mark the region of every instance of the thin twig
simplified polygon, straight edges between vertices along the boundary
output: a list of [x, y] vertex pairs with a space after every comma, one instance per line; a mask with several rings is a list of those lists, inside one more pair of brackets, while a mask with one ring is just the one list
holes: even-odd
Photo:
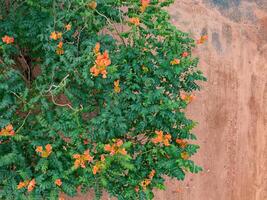
[[56, 102], [52, 93], [50, 92], [52, 100], [53, 103], [58, 106], [64, 107], [68, 107], [74, 111], [78, 111], [77, 110], [73, 108], [70, 104], [60, 104]]
[[49, 93], [49, 96], [51, 96], [52, 102], [56, 105], [62, 107], [68, 107], [72, 110], [76, 112], [80, 110], [83, 110], [83, 106], [81, 104], [80, 109], [76, 109], [71, 106], [71, 104], [67, 103], [68, 104], [63, 104], [57, 103], [55, 99], [53, 94], [53, 90], [57, 90], [55, 89], [63, 87], [66, 83], [66, 80], [69, 76], [69, 74], [65, 76], [58, 85], [51, 85], [47, 91], [44, 92]]
[[120, 33], [117, 28], [110, 20], [108, 17], [101, 13], [99, 11], [95, 9], [96, 13], [105, 18], [110, 25], [113, 26], [116, 32], [121, 39], [125, 46], [127, 46], [126, 41], [125, 43], [124, 39], [120, 34]]
[[25, 104], [27, 104], [27, 102], [14, 92], [13, 91], [9, 91], [13, 94]]
[[69, 74], [65, 76], [58, 85], [54, 85], [54, 84], [50, 86], [48, 90], [45, 91], [47, 92], [51, 92], [52, 88], [54, 87], [56, 89], [62, 86], [62, 85], [66, 85], [65, 84], [66, 79], [69, 77]]
[[82, 32], [85, 28], [87, 26], [83, 26], [81, 30], [78, 35], [77, 44], [77, 53], [79, 56], [79, 48], [80, 36]]
[[17, 129], [16, 133], [18, 133], [24, 125], [27, 119], [31, 112], [30, 110], [24, 119], [22, 125]]

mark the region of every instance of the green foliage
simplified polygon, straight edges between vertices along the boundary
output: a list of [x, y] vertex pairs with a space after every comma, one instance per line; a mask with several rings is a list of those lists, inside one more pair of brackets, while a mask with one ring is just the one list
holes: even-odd
[[[196, 138], [192, 131], [196, 123], [186, 117], [184, 110], [193, 98], [191, 92], [201, 89], [196, 82], [206, 80], [197, 67], [198, 59], [191, 56], [191, 51], [195, 46], [195, 41], [186, 33], [180, 31], [169, 22], [170, 16], [164, 8], [172, 3], [172, 0], [153, 0], [149, 1], [129, 0], [70, 0], [11, 0], [0, 3], [0, 76], [0, 199], [58, 199], [61, 192], [74, 197], [78, 190], [85, 192], [93, 188], [98, 200], [105, 189], [110, 195], [122, 200], [141, 199], [153, 199], [152, 188], [165, 189], [163, 174], [183, 181], [186, 172], [198, 173], [202, 169], [188, 158], [197, 152], [198, 146], [193, 144], [187, 144], [188, 140]], [[105, 64], [98, 64], [98, 60], [107, 50], [109, 58], [104, 58]], [[15, 134], [5, 135], [8, 125], [13, 125]], [[35, 181], [33, 188], [29, 189], [31, 179]], [[54, 184], [57, 179], [62, 180], [62, 185]], [[96, 43], [100, 43], [100, 51], [96, 50]], [[94, 70], [94, 64], [98, 70], [102, 67], [98, 74]], [[186, 145], [180, 144], [176, 139], [186, 143]], [[18, 187], [19, 183], [25, 183], [23, 187]], [[15, 38], [9, 42], [5, 39]], [[52, 145], [50, 151], [48, 145]]]

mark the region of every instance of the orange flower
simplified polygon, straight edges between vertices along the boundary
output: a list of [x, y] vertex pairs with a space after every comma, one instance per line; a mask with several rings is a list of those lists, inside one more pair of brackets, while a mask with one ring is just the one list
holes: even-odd
[[185, 160], [189, 159], [190, 156], [189, 155], [187, 152], [182, 152], [181, 154], [181, 158]]
[[135, 188], [135, 192], [139, 192], [139, 187], [137, 185]]
[[197, 44], [202, 44], [208, 40], [208, 36], [206, 35], [204, 35], [202, 36], [201, 37], [198, 41], [197, 39]]
[[190, 54], [188, 52], [183, 52], [182, 57], [186, 57]]
[[145, 191], [146, 189], [146, 187], [150, 184], [152, 180], [155, 175], [156, 171], [153, 169], [150, 173], [148, 177], [150, 178], [143, 180], [145, 181], [142, 181], [140, 185], [142, 186]]
[[179, 146], [182, 148], [185, 148], [186, 147], [188, 143], [182, 139], [176, 139], [176, 143], [180, 145]]
[[57, 39], [61, 39], [62, 37], [62, 32], [57, 32]]
[[176, 65], [180, 64], [180, 60], [176, 58], [169, 63], [172, 65]]
[[120, 93], [121, 89], [119, 85], [119, 80], [115, 80], [117, 81], [114, 81], [114, 92], [116, 93]]
[[105, 161], [105, 156], [103, 155], [101, 155], [101, 161]]
[[106, 67], [110, 65], [111, 63], [110, 59], [109, 58], [108, 52], [106, 51], [104, 51], [104, 53], [97, 56], [96, 61], [95, 61], [97, 66], [100, 67]]
[[119, 147], [123, 145], [123, 141], [121, 139], [117, 139], [116, 144], [117, 147]]
[[72, 26], [71, 24], [66, 24], [68, 25], [65, 25], [66, 30], [69, 31], [71, 30]]
[[93, 166], [93, 173], [94, 175], [98, 173], [99, 172], [101, 168], [99, 164], [95, 164], [97, 165]]
[[159, 143], [163, 141], [163, 131], [155, 131], [155, 132], [157, 135], [157, 137], [152, 139], [152, 142], [155, 144]]
[[196, 97], [192, 94], [188, 94], [184, 92], [181, 92], [180, 97], [183, 101], [186, 101], [186, 103], [191, 103], [195, 98]]
[[35, 179], [30, 180], [32, 181], [27, 180], [23, 182], [21, 182], [17, 185], [17, 189], [21, 189], [22, 188], [27, 187], [28, 191], [29, 192], [30, 192], [34, 189], [35, 185], [36, 184]]
[[0, 131], [0, 136], [14, 136], [15, 134], [15, 132], [12, 125], [10, 124], [8, 125]]
[[105, 165], [105, 159], [104, 155], [101, 155], [101, 157], [100, 161], [96, 162], [96, 163], [93, 167], [92, 171], [94, 175], [100, 172], [101, 170]]
[[50, 39], [55, 40], [63, 38], [62, 37], [62, 33], [60, 32], [55, 32], [55, 31], [50, 34]]
[[52, 152], [52, 146], [49, 144], [48, 143], [45, 147], [45, 149], [44, 151], [42, 146], [37, 146], [36, 151], [35, 149], [36, 152], [41, 154], [41, 157], [45, 158], [49, 157], [49, 156]]
[[155, 131], [156, 135], [157, 135], [156, 137], [152, 139], [152, 142], [155, 144], [159, 143], [163, 143], [165, 146], [169, 146], [171, 144], [169, 143], [171, 139], [171, 135], [169, 134], [164, 135], [163, 132], [164, 131]]
[[93, 161], [93, 157], [90, 155], [89, 150], [86, 150], [82, 155], [78, 154], [74, 154], [73, 157], [75, 159], [74, 166], [76, 168], [80, 168], [78, 167], [85, 168], [86, 166], [86, 162], [91, 162]]
[[170, 145], [169, 142], [171, 139], [171, 135], [170, 134], [166, 134], [164, 137], [163, 143], [165, 146], [169, 146]]
[[99, 52], [95, 61], [95, 65], [90, 69], [90, 73], [91, 72], [93, 76], [99, 76], [97, 75], [102, 74], [102, 77], [105, 78], [107, 77], [107, 73], [106, 68], [111, 64], [111, 60], [109, 58], [108, 52], [106, 51], [102, 54], [100, 53]]
[[17, 189], [20, 189], [25, 187], [29, 184], [29, 180], [23, 182], [22, 181], [18, 183], [20, 184], [17, 185]]
[[57, 36], [56, 32], [52, 32], [50, 35], [50, 39], [57, 40]]
[[150, 1], [151, 0], [141, 0], [141, 4], [147, 6], [149, 5]]
[[111, 153], [112, 149], [112, 146], [110, 144], [106, 144], [104, 147], [105, 152], [106, 151], [110, 151]]
[[94, 50], [94, 53], [97, 54], [99, 53], [100, 49], [100, 43], [96, 43]]
[[154, 169], [150, 172], [149, 177], [149, 179], [152, 179], [154, 176], [156, 172]]
[[141, 5], [140, 10], [142, 13], [145, 12], [146, 8], [149, 6], [150, 0], [141, 0]]
[[114, 155], [116, 152], [114, 147], [109, 144], [108, 144], [106, 145], [105, 145], [104, 149], [105, 151], [109, 151], [110, 153], [110, 155]]
[[137, 26], [141, 25], [140, 24], [140, 22], [139, 18], [135, 17], [132, 18], [131, 19], [130, 17], [129, 22]]
[[41, 153], [43, 152], [43, 147], [41, 146], [37, 146], [36, 151], [36, 152]]
[[120, 147], [123, 145], [123, 141], [120, 139], [118, 139], [115, 143], [111, 145], [109, 144], [105, 145], [104, 150], [110, 152], [110, 155], [120, 154], [125, 155], [127, 154], [127, 150], [126, 152], [125, 148]]
[[63, 55], [64, 53], [63, 47], [63, 43], [61, 40], [57, 46], [56, 53], [59, 55]]
[[54, 183], [58, 186], [61, 186], [62, 184], [62, 183], [61, 179], [56, 179]]
[[88, 7], [92, 9], [96, 9], [97, 5], [98, 4], [94, 1], [93, 1], [89, 3], [88, 2]]
[[12, 37], [10, 37], [6, 35], [3, 37], [2, 36], [2, 41], [7, 44], [15, 43], [14, 42], [14, 38]]
[[30, 192], [34, 189], [35, 185], [36, 184], [35, 179], [33, 179], [29, 182], [28, 187], [28, 192]]
[[141, 188], [142, 186], [145, 191], [146, 189], [146, 188], [151, 182], [151, 180], [149, 179], [145, 179], [145, 180], [141, 182]]
[[63, 48], [63, 42], [61, 40], [57, 46], [59, 48]]
[[125, 148], [120, 148], [122, 149], [119, 149], [118, 153], [122, 154], [123, 155], [127, 155], [127, 150], [126, 152]]
[[57, 48], [56, 50], [56, 54], [61, 55], [65, 54], [64, 53], [64, 50], [61, 48]]

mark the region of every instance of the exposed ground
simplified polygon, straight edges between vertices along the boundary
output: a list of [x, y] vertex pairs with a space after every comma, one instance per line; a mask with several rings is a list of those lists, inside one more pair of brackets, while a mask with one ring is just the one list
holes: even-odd
[[[168, 190], [156, 192], [156, 200], [267, 200], [267, 0], [176, 0], [175, 4], [169, 9], [172, 16], [173, 23], [182, 30], [191, 33], [194, 38], [198, 38], [202, 34], [208, 34], [210, 40], [193, 52], [201, 58], [200, 67], [208, 78], [208, 82], [203, 85], [203, 90], [197, 94], [197, 100], [191, 104], [188, 110], [188, 115], [199, 123], [195, 131], [198, 137], [197, 143], [202, 147], [194, 159], [197, 163], [204, 167], [204, 171], [197, 175], [189, 175], [184, 182], [180, 182], [172, 180], [167, 181]], [[74, 199], [87, 200], [92, 199], [90, 194]]]

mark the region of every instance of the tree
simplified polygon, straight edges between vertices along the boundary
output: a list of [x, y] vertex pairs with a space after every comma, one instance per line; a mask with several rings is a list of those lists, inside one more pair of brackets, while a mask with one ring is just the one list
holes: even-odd
[[[172, 0], [101, 0], [97, 1], [83, 0], [9, 0], [1, 3], [0, 34], [2, 39], [0, 43], [0, 154], [1, 158], [0, 169], [0, 199], [57, 199], [61, 192], [74, 197], [78, 188], [85, 192], [92, 188], [96, 191], [96, 198], [100, 198], [103, 189], [119, 199], [153, 199], [153, 188], [164, 189], [164, 174], [182, 181], [187, 171], [195, 173], [202, 169], [189, 158], [199, 149], [198, 145], [190, 144], [189, 140], [196, 138], [192, 131], [196, 123], [186, 117], [184, 110], [194, 98], [193, 91], [200, 89], [196, 81], [206, 80], [197, 67], [198, 59], [191, 56], [191, 51], [195, 46], [195, 41], [186, 33], [181, 32], [169, 22], [170, 16], [164, 8], [172, 3]], [[203, 36], [198, 43], [202, 43], [207, 38]]]

